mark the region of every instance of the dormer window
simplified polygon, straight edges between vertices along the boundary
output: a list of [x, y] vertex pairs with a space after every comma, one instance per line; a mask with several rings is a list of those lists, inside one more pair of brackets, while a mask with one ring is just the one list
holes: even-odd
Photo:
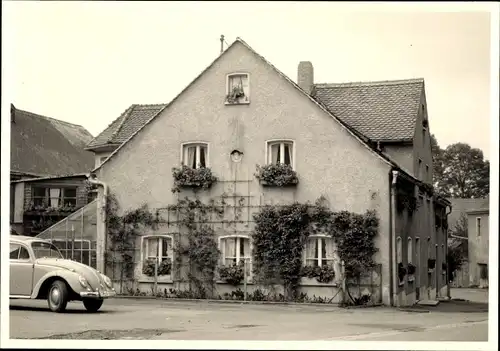
[[248, 104], [249, 102], [250, 91], [249, 90], [249, 74], [245, 73], [232, 73], [227, 76], [226, 89], [226, 104]]

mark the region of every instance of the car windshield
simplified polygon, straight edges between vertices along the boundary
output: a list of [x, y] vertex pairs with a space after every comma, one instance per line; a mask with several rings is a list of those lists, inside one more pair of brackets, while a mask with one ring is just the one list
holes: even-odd
[[41, 258], [63, 258], [62, 254], [60, 252], [57, 248], [57, 247], [52, 244], [47, 242], [35, 241], [36, 242], [32, 242], [31, 246], [33, 250], [36, 259]]

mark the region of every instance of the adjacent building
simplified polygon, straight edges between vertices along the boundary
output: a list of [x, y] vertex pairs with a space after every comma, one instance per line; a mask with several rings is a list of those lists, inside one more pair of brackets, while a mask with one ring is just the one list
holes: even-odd
[[481, 288], [485, 288], [489, 287], [488, 278], [489, 250], [489, 206], [467, 211], [468, 225], [468, 253], [469, 275], [469, 285]]
[[489, 223], [489, 198], [451, 198], [452, 210], [448, 217], [450, 241], [451, 245], [458, 245], [463, 246], [463, 251], [466, 255], [465, 260], [460, 270], [456, 271], [451, 284], [452, 287], [487, 287], [487, 278], [481, 280], [480, 276], [487, 276], [488, 261]]
[[10, 222], [12, 230], [19, 234], [34, 236], [87, 203], [88, 199], [86, 188], [86, 174], [91, 171], [94, 165], [94, 155], [83, 148], [94, 138], [84, 127], [26, 111], [18, 109], [11, 103], [11, 181], [10, 194], [11, 198]]

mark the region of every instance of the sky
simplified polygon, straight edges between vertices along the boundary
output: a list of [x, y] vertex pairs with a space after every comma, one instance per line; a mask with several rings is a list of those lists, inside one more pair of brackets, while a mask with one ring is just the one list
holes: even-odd
[[82, 125], [96, 137], [131, 104], [168, 103], [219, 55], [221, 33], [230, 45], [239, 36], [283, 72], [296, 82], [298, 61], [307, 60], [313, 63], [316, 83], [425, 78], [430, 130], [435, 135], [441, 147], [457, 142], [465, 142], [482, 150], [488, 160], [490, 152], [490, 14], [486, 12], [431, 12], [425, 7], [417, 7], [412, 11], [398, 7], [356, 7], [356, 11], [332, 2], [199, 2], [114, 2], [2, 2], [5, 21], [2, 35], [7, 35], [7, 55], [11, 64], [8, 68], [10, 100], [17, 108]]

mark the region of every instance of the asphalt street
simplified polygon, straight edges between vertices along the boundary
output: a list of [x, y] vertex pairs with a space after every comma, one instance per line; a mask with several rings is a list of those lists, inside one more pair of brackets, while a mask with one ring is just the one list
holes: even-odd
[[329, 305], [283, 305], [218, 303], [183, 301], [115, 298], [106, 301], [100, 312], [93, 314], [87, 313], [80, 302], [69, 303], [67, 313], [59, 314], [50, 312], [45, 301], [34, 301], [12, 300], [10, 304], [10, 338], [93, 339], [208, 340], [328, 340], [397, 341], [488, 341], [487, 291], [478, 291], [476, 301], [469, 302], [461, 301], [442, 303], [437, 307], [403, 310], [383, 307], [344, 309]]

